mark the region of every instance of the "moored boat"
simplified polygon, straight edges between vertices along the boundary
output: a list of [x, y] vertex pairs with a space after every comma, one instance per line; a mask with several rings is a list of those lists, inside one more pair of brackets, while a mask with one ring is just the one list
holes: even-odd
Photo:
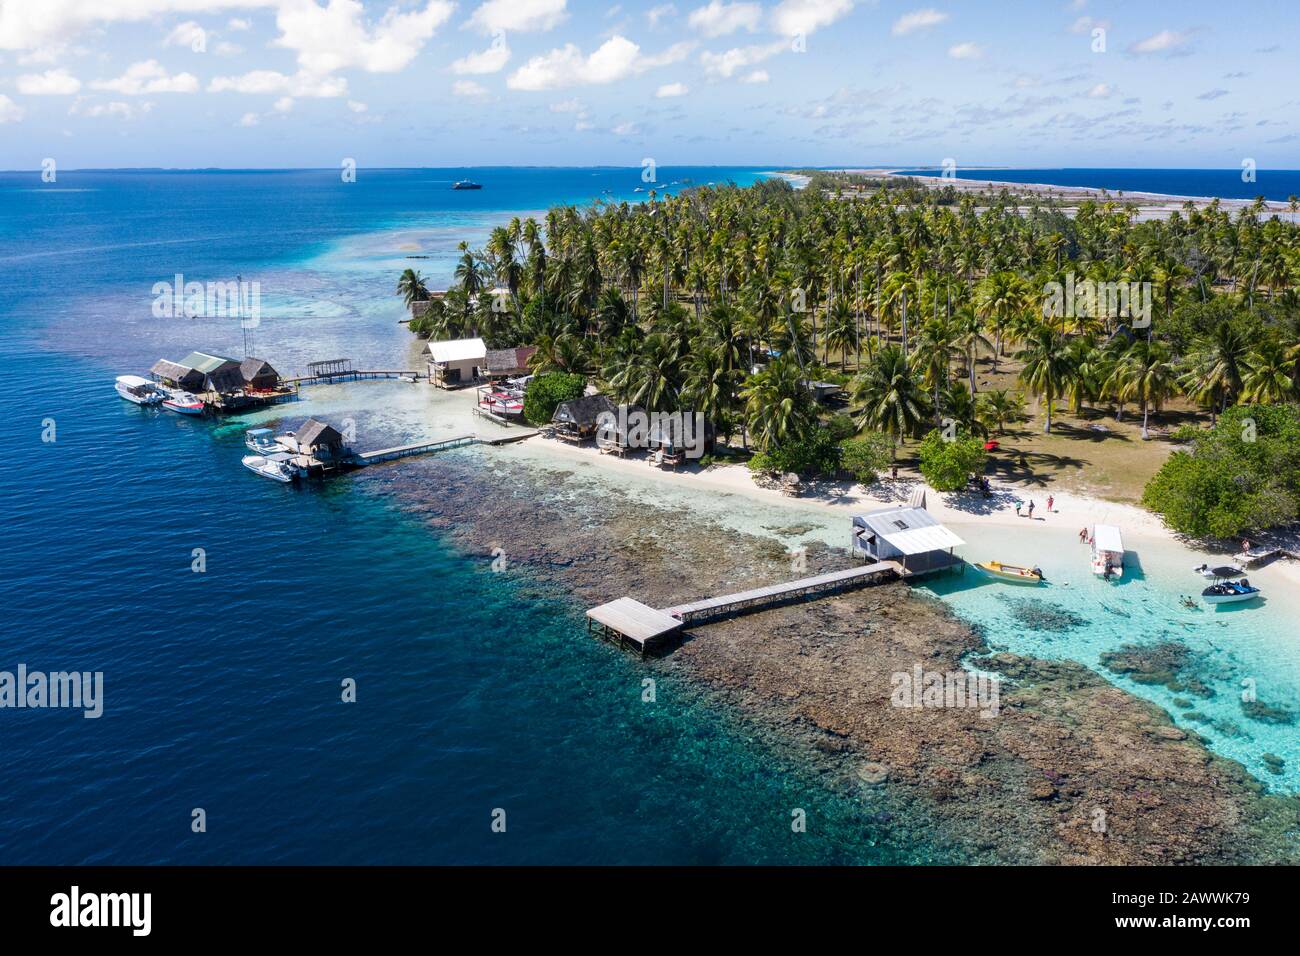
[[455, 181], [451, 188], [454, 190], [477, 190], [483, 188], [481, 184], [468, 180]]
[[1116, 526], [1098, 524], [1094, 526], [1089, 539], [1092, 549], [1091, 569], [1093, 573], [1106, 579], [1118, 578], [1123, 576], [1123, 565], [1125, 553], [1120, 531]]
[[178, 389], [170, 391], [162, 401], [162, 407], [170, 411], [185, 415], [200, 416], [204, 414], [205, 406], [202, 400], [189, 393]]
[[1208, 579], [1218, 579], [1242, 576], [1247, 572], [1244, 569], [1236, 565], [1231, 565], [1211, 567], [1206, 564], [1203, 564], [1193, 569], [1195, 572]]
[[245, 434], [245, 445], [253, 452], [263, 456], [288, 451], [286, 447], [275, 439], [272, 429], [268, 428], [257, 428], [248, 430]]
[[1202, 590], [1202, 599], [1211, 605], [1245, 602], [1255, 599], [1261, 595], [1261, 589], [1250, 584], [1249, 580], [1244, 578], [1239, 581], [1220, 581]]
[[244, 466], [258, 475], [282, 483], [291, 483], [296, 476], [296, 472], [288, 460], [290, 456], [286, 454], [264, 456], [260, 455], [244, 456], [241, 460]]
[[115, 390], [120, 397], [138, 405], [151, 406], [161, 403], [164, 399], [165, 395], [156, 384], [139, 376], [131, 375], [117, 376], [115, 383]]
[[1037, 585], [1043, 582], [1044, 578], [1041, 568], [1026, 568], [991, 560], [984, 562], [978, 562], [974, 565], [983, 573], [998, 580], [1009, 583]]

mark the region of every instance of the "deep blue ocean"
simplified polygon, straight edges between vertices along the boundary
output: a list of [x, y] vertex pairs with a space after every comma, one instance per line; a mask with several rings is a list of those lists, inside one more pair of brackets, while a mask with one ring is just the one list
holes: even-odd
[[[65, 172], [49, 185], [36, 174], [0, 174], [0, 360], [3, 364], [4, 521], [0, 537], [1, 669], [103, 671], [104, 715], [95, 721], [71, 710], [0, 709], [0, 864], [153, 863], [790, 863], [888, 861], [857, 802], [830, 793], [697, 694], [661, 678], [655, 706], [641, 703], [642, 664], [585, 634], [581, 608], [517, 594], [526, 582], [456, 554], [424, 524], [345, 481], [296, 491], [258, 480], [240, 468], [241, 428], [136, 408], [114, 395], [113, 377], [198, 348], [241, 355], [235, 324], [151, 317], [152, 285], [180, 273], [196, 280], [259, 279], [267, 312], [255, 348], [286, 371], [315, 356], [402, 362], [412, 347], [392, 285], [408, 263], [445, 282], [460, 238], [481, 242], [490, 226], [520, 212], [606, 197], [639, 199], [640, 170], [514, 169], [365, 171], [348, 185], [334, 172]], [[754, 170], [661, 169], [661, 180], [753, 182]], [[390, 262], [394, 234], [426, 260]], [[808, 810], [809, 834], [791, 833], [790, 807]], [[448, 183], [468, 175], [484, 183], [482, 192], [451, 192]], [[357, 681], [357, 703], [341, 702], [343, 679]], [[191, 832], [193, 809], [206, 811], [207, 832]], [[507, 811], [504, 835], [489, 828], [495, 808]], [[205, 552], [206, 572], [192, 571], [194, 548]]]
[[[1062, 186], [1103, 188], [1113, 192], [1147, 192], [1189, 197], [1214, 197], [1252, 200], [1260, 195], [1271, 201], [1288, 202], [1292, 196], [1300, 196], [1300, 170], [1254, 169], [1254, 181], [1244, 181], [1242, 169], [1050, 168], [959, 168], [954, 171], [957, 178], [1017, 183], [1035, 183]], [[933, 168], [902, 170], [903, 175], [934, 176], [939, 172]]]

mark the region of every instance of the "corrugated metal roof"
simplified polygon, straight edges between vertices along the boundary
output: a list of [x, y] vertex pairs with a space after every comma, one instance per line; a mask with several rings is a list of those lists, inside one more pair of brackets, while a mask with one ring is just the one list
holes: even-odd
[[434, 342], [428, 342], [427, 349], [432, 361], [439, 363], [472, 360], [485, 360], [487, 352], [483, 338], [468, 339]]
[[904, 554], [917, 554], [964, 545], [964, 541], [940, 523], [925, 510], [914, 508], [888, 508], [862, 515], [857, 518], [877, 535]]
[[194, 351], [181, 360], [180, 364], [194, 369], [204, 374], [210, 374], [229, 363], [238, 366], [239, 362], [230, 358]]

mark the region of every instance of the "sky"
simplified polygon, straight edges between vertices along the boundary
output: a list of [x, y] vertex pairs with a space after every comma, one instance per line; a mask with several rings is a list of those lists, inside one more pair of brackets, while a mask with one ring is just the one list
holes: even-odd
[[1237, 168], [1248, 157], [1261, 168], [1300, 168], [1300, 19], [1292, 2], [1037, 0], [900, 2], [851, 0], [617, 2], [581, 0], [0, 0], [0, 169], [37, 169], [49, 157], [61, 168], [128, 167], [326, 168], [350, 158], [362, 167], [501, 165], [639, 165], [840, 166], [984, 165]]

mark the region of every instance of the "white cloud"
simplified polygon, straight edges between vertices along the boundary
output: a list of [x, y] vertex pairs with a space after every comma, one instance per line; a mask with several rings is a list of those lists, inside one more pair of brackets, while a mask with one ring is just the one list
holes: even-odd
[[220, 41], [215, 48], [215, 53], [220, 56], [232, 56], [237, 55], [243, 52], [243, 48], [237, 44], [226, 41]]
[[21, 121], [25, 114], [25, 110], [12, 101], [8, 96], [0, 93], [0, 124]]
[[275, 21], [283, 33], [274, 44], [296, 52], [299, 65], [308, 73], [324, 74], [351, 67], [378, 73], [398, 72], [407, 66], [437, 29], [449, 19], [455, 6], [448, 0], [431, 0], [422, 8], [403, 13], [397, 6], [389, 7], [377, 24], [368, 26], [364, 18], [364, 9], [359, 0], [331, 0], [323, 8], [312, 0], [283, 0]]
[[749, 84], [759, 84], [768, 82], [770, 78], [766, 70], [759, 69], [751, 72], [742, 78], [742, 82]]
[[854, 5], [853, 0], [784, 0], [771, 11], [772, 31], [782, 36], [809, 35], [819, 28], [830, 24], [852, 10]]
[[716, 78], [729, 78], [742, 69], [756, 65], [786, 49], [786, 42], [782, 40], [767, 44], [731, 49], [719, 54], [708, 51], [701, 52], [700, 61], [707, 74]]
[[666, 3], [654, 7], [647, 11], [646, 16], [648, 23], [652, 30], [659, 26], [660, 21], [668, 17], [676, 16], [678, 12], [674, 4], [670, 3]]
[[1075, 34], [1088, 34], [1094, 29], [1109, 29], [1111, 21], [1102, 19], [1096, 19], [1090, 16], [1083, 16], [1078, 18], [1071, 24], [1070, 31]]
[[625, 122], [612, 128], [611, 132], [619, 136], [628, 136], [635, 135], [640, 131], [635, 123], [629, 122]]
[[1164, 30], [1130, 45], [1128, 49], [1129, 53], [1145, 54], [1163, 52], [1174, 50], [1186, 44], [1190, 37], [1189, 33], [1168, 30]]
[[453, 83], [452, 90], [456, 96], [474, 98], [486, 97], [489, 91], [479, 83], [471, 80], [458, 80]]
[[273, 105], [273, 109], [278, 112], [285, 113], [289, 112], [294, 108], [295, 101], [292, 97], [286, 96], [277, 100]]
[[113, 101], [105, 103], [95, 103], [88, 101], [84, 98], [78, 97], [71, 106], [68, 112], [70, 116], [97, 118], [109, 118], [125, 120], [131, 120], [138, 115], [151, 112], [154, 104], [150, 102], [145, 102], [136, 106], [120, 101]]
[[471, 53], [453, 62], [450, 66], [451, 71], [459, 75], [479, 75], [495, 73], [503, 69], [511, 57], [511, 51], [504, 41], [494, 41], [486, 50]]
[[951, 46], [948, 52], [949, 56], [955, 59], [977, 59], [983, 56], [983, 50], [976, 44], [972, 42], [965, 42]]
[[584, 56], [579, 48], [571, 43], [529, 60], [507, 79], [509, 89], [535, 91], [581, 85], [607, 84], [648, 69], [681, 61], [690, 52], [690, 43], [677, 44], [658, 55], [642, 55], [637, 44], [619, 35], [610, 38], [589, 56]]
[[155, 59], [133, 63], [122, 76], [111, 80], [96, 80], [90, 84], [93, 89], [111, 91], [130, 96], [163, 93], [191, 93], [199, 91], [199, 82], [195, 76], [185, 72], [169, 75], [164, 67]]
[[949, 19], [949, 15], [931, 8], [927, 8], [903, 15], [894, 22], [891, 31], [894, 36], [901, 36], [919, 30], [935, 26]]
[[686, 84], [679, 82], [674, 83], [666, 84], [659, 86], [655, 94], [657, 98], [671, 98], [685, 95], [690, 91]]
[[207, 86], [208, 93], [231, 92], [258, 95], [271, 95], [310, 98], [327, 98], [344, 96], [347, 92], [347, 80], [339, 77], [317, 76], [303, 72], [291, 75], [268, 70], [256, 70], [237, 76], [214, 77]]
[[727, 35], [742, 29], [752, 33], [758, 29], [762, 16], [762, 7], [757, 3], [745, 2], [725, 3], [720, 0], [712, 0], [708, 5], [694, 10], [688, 16], [688, 26], [709, 38]]
[[349, 100], [347, 103], [349, 110], [354, 113], [364, 113], [368, 111], [368, 105], [362, 102]]
[[483, 33], [548, 31], [566, 19], [566, 0], [488, 0], [477, 8], [466, 25]]
[[551, 104], [549, 108], [551, 112], [560, 113], [578, 113], [584, 110], [582, 103], [576, 99], [572, 98], [566, 100]]
[[206, 47], [207, 35], [206, 31], [195, 21], [185, 21], [174, 28], [163, 41], [163, 46], [179, 46], [188, 47], [197, 51]]
[[258, 125], [260, 121], [258, 114], [251, 112], [246, 112], [241, 118], [238, 125], [242, 127], [250, 127]]
[[82, 85], [79, 79], [70, 75], [66, 69], [53, 69], [40, 74], [28, 74], [17, 77], [17, 90], [24, 95], [69, 95], [77, 93]]
[[227, 26], [231, 31], [246, 31], [251, 29], [251, 23], [248, 19], [238, 18], [233, 18], [228, 21]]
[[1090, 89], [1087, 95], [1091, 98], [1107, 98], [1112, 95], [1113, 91], [1112, 87], [1106, 83], [1099, 83]]

